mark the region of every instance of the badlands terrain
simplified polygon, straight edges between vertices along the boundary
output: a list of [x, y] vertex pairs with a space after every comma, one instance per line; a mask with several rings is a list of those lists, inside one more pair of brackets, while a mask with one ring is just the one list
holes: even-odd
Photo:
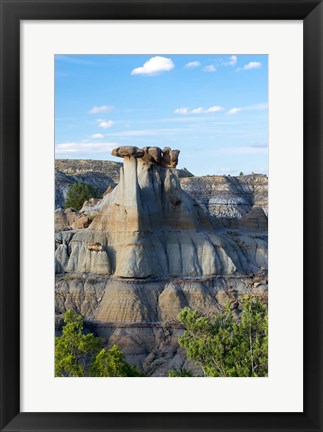
[[[113, 150], [113, 155], [121, 158], [122, 162], [78, 160], [57, 160], [55, 183], [55, 273], [56, 329], [59, 335], [64, 314], [69, 308], [83, 316], [89, 329], [105, 339], [108, 347], [116, 343], [126, 355], [126, 360], [134, 364], [148, 376], [166, 376], [170, 369], [184, 367], [194, 372], [194, 366], [186, 357], [176, 340], [184, 330], [178, 320], [178, 313], [185, 305], [208, 314], [216, 311], [229, 300], [234, 305], [240, 297], [249, 292], [263, 297], [267, 297], [267, 252], [268, 180], [266, 176], [254, 174], [236, 177], [224, 176], [196, 177], [186, 169], [177, 169], [179, 151], [168, 148], [147, 147], [143, 149], [126, 146]], [[81, 210], [64, 209], [68, 188], [78, 181], [97, 187], [103, 198], [86, 201]]]

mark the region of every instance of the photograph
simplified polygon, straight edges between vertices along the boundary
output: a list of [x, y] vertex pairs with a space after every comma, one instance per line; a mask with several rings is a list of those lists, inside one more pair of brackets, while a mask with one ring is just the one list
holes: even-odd
[[55, 227], [55, 316], [55, 377], [165, 377], [227, 378], [234, 377], [267, 378], [270, 361], [268, 357], [268, 217], [269, 140], [268, 97], [268, 54], [161, 54], [79, 55], [81, 54], [55, 54]]

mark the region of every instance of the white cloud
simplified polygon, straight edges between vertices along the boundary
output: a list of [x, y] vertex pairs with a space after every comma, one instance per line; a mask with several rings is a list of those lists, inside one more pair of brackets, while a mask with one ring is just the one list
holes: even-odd
[[227, 66], [234, 66], [237, 62], [237, 57], [236, 55], [232, 55], [227, 62], [222, 62], [222, 65]]
[[94, 139], [99, 139], [104, 137], [104, 135], [100, 133], [95, 133], [97, 134], [94, 134], [90, 137]]
[[168, 58], [159, 56], [155, 56], [150, 59], [144, 63], [143, 67], [138, 67], [132, 70], [131, 75], [156, 75], [163, 72], [172, 70], [175, 66], [172, 60]]
[[115, 121], [109, 120], [107, 120], [97, 119], [99, 127], [103, 128], [104, 129], [111, 128], [113, 126], [114, 122]]
[[229, 65], [235, 65], [237, 62], [237, 57], [236, 55], [232, 55], [230, 58]]
[[187, 108], [183, 107], [181, 108], [175, 109], [174, 113], [179, 114], [189, 114], [190, 112], [191, 111]]
[[110, 153], [112, 149], [119, 145], [115, 143], [108, 142], [104, 143], [80, 143], [71, 142], [67, 143], [57, 144], [55, 147], [55, 155], [66, 155], [70, 154], [74, 156], [78, 154], [103, 153]]
[[221, 111], [225, 108], [221, 106], [212, 106], [208, 108], [206, 112], [208, 112], [208, 113]]
[[206, 66], [202, 69], [206, 72], [207, 72], [211, 73], [216, 72], [216, 68], [215, 65], [209, 65], [207, 66]]
[[185, 114], [183, 115], [190, 114], [201, 114], [218, 112], [223, 110], [225, 108], [221, 106], [212, 106], [210, 107], [205, 109], [201, 107], [190, 109], [186, 107], [179, 108], [175, 109], [174, 113], [177, 114]]
[[90, 114], [94, 114], [101, 113], [109, 112], [114, 108], [111, 106], [104, 105], [100, 106], [96, 106], [92, 107], [89, 111]]
[[186, 64], [185, 63], [185, 68], [191, 69], [199, 67], [202, 64], [198, 61], [193, 61], [191, 62], [190, 62]]
[[255, 104], [250, 106], [240, 107], [235, 107], [227, 111], [227, 114], [232, 115], [237, 113], [241, 111], [257, 111], [266, 110], [268, 107], [268, 103], [258, 103], [260, 104]]
[[195, 108], [190, 111], [191, 114], [200, 114], [205, 112], [202, 107], [197, 107], [199, 108]]
[[241, 111], [243, 109], [240, 107], [235, 107], [227, 111], [227, 114], [232, 115], [237, 113]]
[[244, 65], [242, 69], [245, 70], [258, 69], [263, 65], [259, 62], [249, 62], [248, 64]]

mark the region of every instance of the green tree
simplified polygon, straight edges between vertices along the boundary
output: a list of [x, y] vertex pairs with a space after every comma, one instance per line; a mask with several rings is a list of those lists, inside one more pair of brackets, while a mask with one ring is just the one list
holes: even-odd
[[55, 338], [55, 376], [62, 377], [84, 377], [88, 376], [103, 377], [113, 377], [140, 376], [135, 366], [129, 364], [125, 361], [123, 352], [114, 344], [109, 350], [102, 348], [103, 340], [91, 333], [84, 335], [83, 326], [84, 326], [82, 317], [69, 309], [65, 314], [64, 319], [64, 325], [61, 336]]
[[103, 349], [97, 354], [91, 366], [90, 373], [91, 376], [100, 377], [132, 377], [139, 376], [137, 369], [134, 365], [130, 365], [124, 360], [125, 356], [123, 352], [114, 344], [109, 350]]
[[97, 188], [86, 184], [81, 182], [72, 184], [68, 191], [65, 206], [65, 208], [74, 208], [77, 210], [81, 209], [85, 201], [91, 198], [99, 198], [100, 194]]
[[239, 175], [239, 176], [243, 176], [245, 174], [241, 171]]
[[193, 311], [188, 308], [184, 308], [179, 315], [180, 320], [185, 326], [184, 334], [179, 339], [179, 344], [185, 348], [188, 358], [193, 359], [202, 369], [204, 376], [217, 377], [263, 377], [268, 375], [268, 318], [267, 307], [257, 298], [248, 297], [240, 302], [241, 312], [239, 318], [235, 319], [229, 303], [226, 306], [222, 312], [215, 314], [213, 319], [202, 315], [197, 311]]
[[65, 324], [62, 331], [62, 336], [55, 338], [55, 376], [61, 376], [80, 377], [87, 376], [87, 366], [91, 357], [98, 352], [102, 344], [102, 340], [91, 333], [85, 335], [83, 332], [83, 318], [70, 310], [65, 313], [64, 320]]
[[191, 377], [193, 376], [191, 372], [184, 368], [179, 369], [173, 368], [175, 369], [171, 369], [168, 373], [168, 377]]

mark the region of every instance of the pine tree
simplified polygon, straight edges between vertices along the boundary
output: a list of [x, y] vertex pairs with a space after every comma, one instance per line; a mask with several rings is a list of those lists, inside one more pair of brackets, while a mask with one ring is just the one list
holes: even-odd
[[179, 316], [180, 320], [185, 326], [184, 334], [179, 339], [180, 346], [184, 347], [188, 358], [196, 361], [197, 365], [201, 367], [204, 376], [217, 377], [263, 377], [268, 375], [268, 318], [267, 307], [257, 298], [248, 298], [241, 301], [241, 312], [239, 318], [235, 319], [229, 303], [222, 312], [215, 314], [213, 319], [202, 315], [198, 312], [185, 308], [181, 311]]
[[73, 208], [77, 210], [81, 209], [85, 201], [89, 200], [91, 198], [99, 198], [100, 196], [98, 189], [81, 182], [75, 183], [69, 188], [66, 199], [65, 208]]
[[129, 377], [140, 376], [135, 366], [127, 364], [124, 354], [115, 344], [109, 350], [102, 348], [103, 340], [91, 333], [84, 334], [82, 317], [70, 310], [65, 313], [64, 320], [64, 325], [61, 337], [56, 337], [55, 344], [55, 376], [60, 377], [84, 377], [88, 376], [99, 377]]

